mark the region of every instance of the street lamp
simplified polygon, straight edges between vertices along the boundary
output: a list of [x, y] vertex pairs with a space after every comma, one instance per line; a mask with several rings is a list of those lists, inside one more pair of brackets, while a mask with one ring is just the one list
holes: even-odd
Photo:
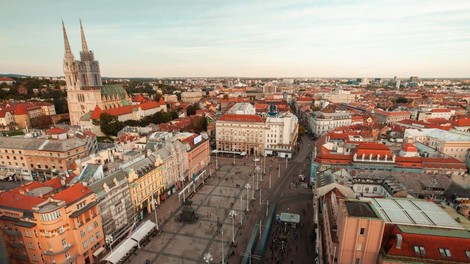
[[159, 227], [157, 213], [157, 206], [158, 204], [154, 196], [152, 195], [154, 202], [154, 206], [155, 220], [157, 232], [159, 229]]
[[247, 189], [247, 207], [246, 209], [248, 213], [249, 210], [249, 189], [251, 189], [251, 185], [248, 183], [245, 184], [245, 189]]
[[280, 165], [279, 163], [278, 170], [278, 178], [280, 178]]
[[112, 244], [114, 240], [113, 236], [110, 234], [106, 236], [105, 240], [111, 251], [112, 253]]
[[223, 233], [223, 229], [221, 228], [222, 244], [222, 264], [225, 264], [225, 259], [224, 254], [225, 256], [224, 251], [224, 242]]
[[204, 259], [206, 263], [210, 264], [211, 261], [213, 261], [213, 257], [212, 256], [209, 252], [204, 255]]
[[261, 169], [258, 165], [256, 168], [257, 181], [256, 186], [256, 190], [260, 189], [259, 188], [259, 172]]
[[231, 210], [229, 213], [229, 215], [232, 220], [232, 244], [234, 244], [235, 243], [234, 238], [234, 220], [237, 214], [236, 214], [235, 210]]

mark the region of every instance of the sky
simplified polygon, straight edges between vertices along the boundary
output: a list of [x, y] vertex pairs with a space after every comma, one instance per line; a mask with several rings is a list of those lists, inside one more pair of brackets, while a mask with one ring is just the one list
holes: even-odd
[[99, 61], [102, 75], [108, 77], [212, 77], [227, 76], [250, 77], [380, 77], [385, 78], [417, 76], [442, 78], [461, 77], [470, 77], [470, 0], [262, 0], [184, 0], [152, 1], [82, 0], [78, 1], [66, 0], [47, 1], [25, 0], [10, 1], [2, 0], [2, 14], [0, 18], [0, 73], [15, 73], [42, 76], [62, 76], [64, 49], [61, 21], [64, 21], [74, 56], [78, 58], [81, 47], [80, 38], [79, 19], [82, 19], [88, 45]]

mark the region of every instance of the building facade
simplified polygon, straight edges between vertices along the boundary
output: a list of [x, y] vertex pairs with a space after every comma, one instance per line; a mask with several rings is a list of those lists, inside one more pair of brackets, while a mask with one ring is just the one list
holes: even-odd
[[119, 170], [101, 179], [90, 184], [89, 188], [95, 193], [98, 206], [99, 213], [102, 218], [102, 225], [105, 236], [111, 236], [116, 240], [133, 222], [135, 213], [131, 198], [128, 182], [126, 175], [122, 170]]
[[72, 168], [76, 159], [87, 157], [90, 153], [90, 144], [97, 139], [93, 137], [80, 137], [76, 136], [62, 140], [49, 138], [4, 137], [0, 137], [0, 168], [2, 171], [11, 172], [26, 179], [42, 179], [51, 177], [63, 173]]
[[267, 155], [278, 156], [284, 158], [291, 158], [297, 141], [298, 133], [298, 118], [290, 112], [285, 114], [280, 114], [274, 117], [268, 117], [266, 120], [265, 153]]
[[352, 118], [350, 112], [345, 112], [325, 113], [320, 111], [316, 111], [311, 114], [309, 121], [310, 129], [317, 137], [328, 131], [332, 130], [337, 127], [346, 126], [350, 125], [352, 122]]
[[52, 189], [45, 189], [46, 187], [37, 188], [26, 194], [16, 190], [0, 193], [0, 222], [2, 227], [1, 232], [7, 247], [10, 263], [95, 263], [100, 255], [105, 251], [101, 220], [99, 216], [95, 195], [85, 186], [79, 183], [72, 186], [48, 198], [44, 198]]
[[265, 149], [266, 122], [262, 117], [255, 115], [247, 115], [225, 114], [216, 121], [216, 146], [217, 150], [227, 151], [244, 152], [248, 154], [264, 155]]

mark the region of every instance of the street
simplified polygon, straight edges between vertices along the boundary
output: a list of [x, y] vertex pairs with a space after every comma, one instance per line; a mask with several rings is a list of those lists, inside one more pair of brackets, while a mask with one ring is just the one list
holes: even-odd
[[[208, 252], [212, 257], [212, 263], [221, 263], [223, 255], [225, 263], [240, 263], [245, 248], [255, 226], [261, 222], [261, 230], [266, 220], [266, 207], [276, 201], [277, 205], [276, 215], [284, 211], [301, 215], [301, 221], [297, 231], [290, 231], [292, 238], [286, 239], [286, 257], [280, 258], [278, 263], [290, 263], [296, 257], [295, 263], [309, 263], [313, 261], [313, 244], [311, 240], [313, 229], [311, 217], [312, 195], [310, 188], [303, 189], [299, 183], [299, 174], [305, 175], [308, 181], [310, 165], [307, 157], [311, 150], [312, 142], [304, 136], [299, 149], [293, 160], [289, 161], [286, 169], [286, 160], [281, 158], [261, 157], [261, 161], [254, 161], [254, 156], [234, 159], [226, 157], [212, 157], [212, 162], [206, 169], [208, 177], [204, 185], [189, 198], [192, 202], [192, 206], [199, 217], [198, 222], [191, 224], [185, 224], [178, 221], [178, 217], [181, 212], [182, 203], [175, 194], [157, 209], [157, 213], [160, 227], [163, 231], [138, 250], [128, 261], [134, 263], [144, 263], [148, 260], [152, 263], [205, 263], [204, 257]], [[273, 247], [273, 233], [270, 237], [264, 259], [259, 261], [257, 256], [253, 256], [252, 263], [276, 263], [272, 257]], [[274, 224], [272, 230], [276, 235], [279, 231], [279, 224]], [[148, 214], [144, 220], [155, 220], [155, 214]], [[216, 158], [219, 169], [215, 171], [215, 162]], [[295, 233], [303, 236], [295, 240]]]

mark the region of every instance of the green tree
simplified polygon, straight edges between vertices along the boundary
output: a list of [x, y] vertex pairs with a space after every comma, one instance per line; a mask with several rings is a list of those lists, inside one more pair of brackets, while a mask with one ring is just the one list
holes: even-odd
[[395, 102], [399, 104], [402, 103], [408, 103], [409, 101], [407, 98], [403, 97], [399, 96], [401, 97], [399, 97], [394, 101], [397, 101]]
[[100, 116], [100, 123], [99, 121], [101, 131], [105, 134], [109, 136], [116, 136], [119, 131], [124, 127], [124, 124], [121, 122], [117, 120], [119, 119], [115, 116], [110, 115], [106, 113], [102, 113]]
[[187, 112], [187, 116], [195, 115], [197, 110], [201, 109], [199, 108], [199, 104], [193, 104], [195, 105], [188, 106], [186, 110]]

